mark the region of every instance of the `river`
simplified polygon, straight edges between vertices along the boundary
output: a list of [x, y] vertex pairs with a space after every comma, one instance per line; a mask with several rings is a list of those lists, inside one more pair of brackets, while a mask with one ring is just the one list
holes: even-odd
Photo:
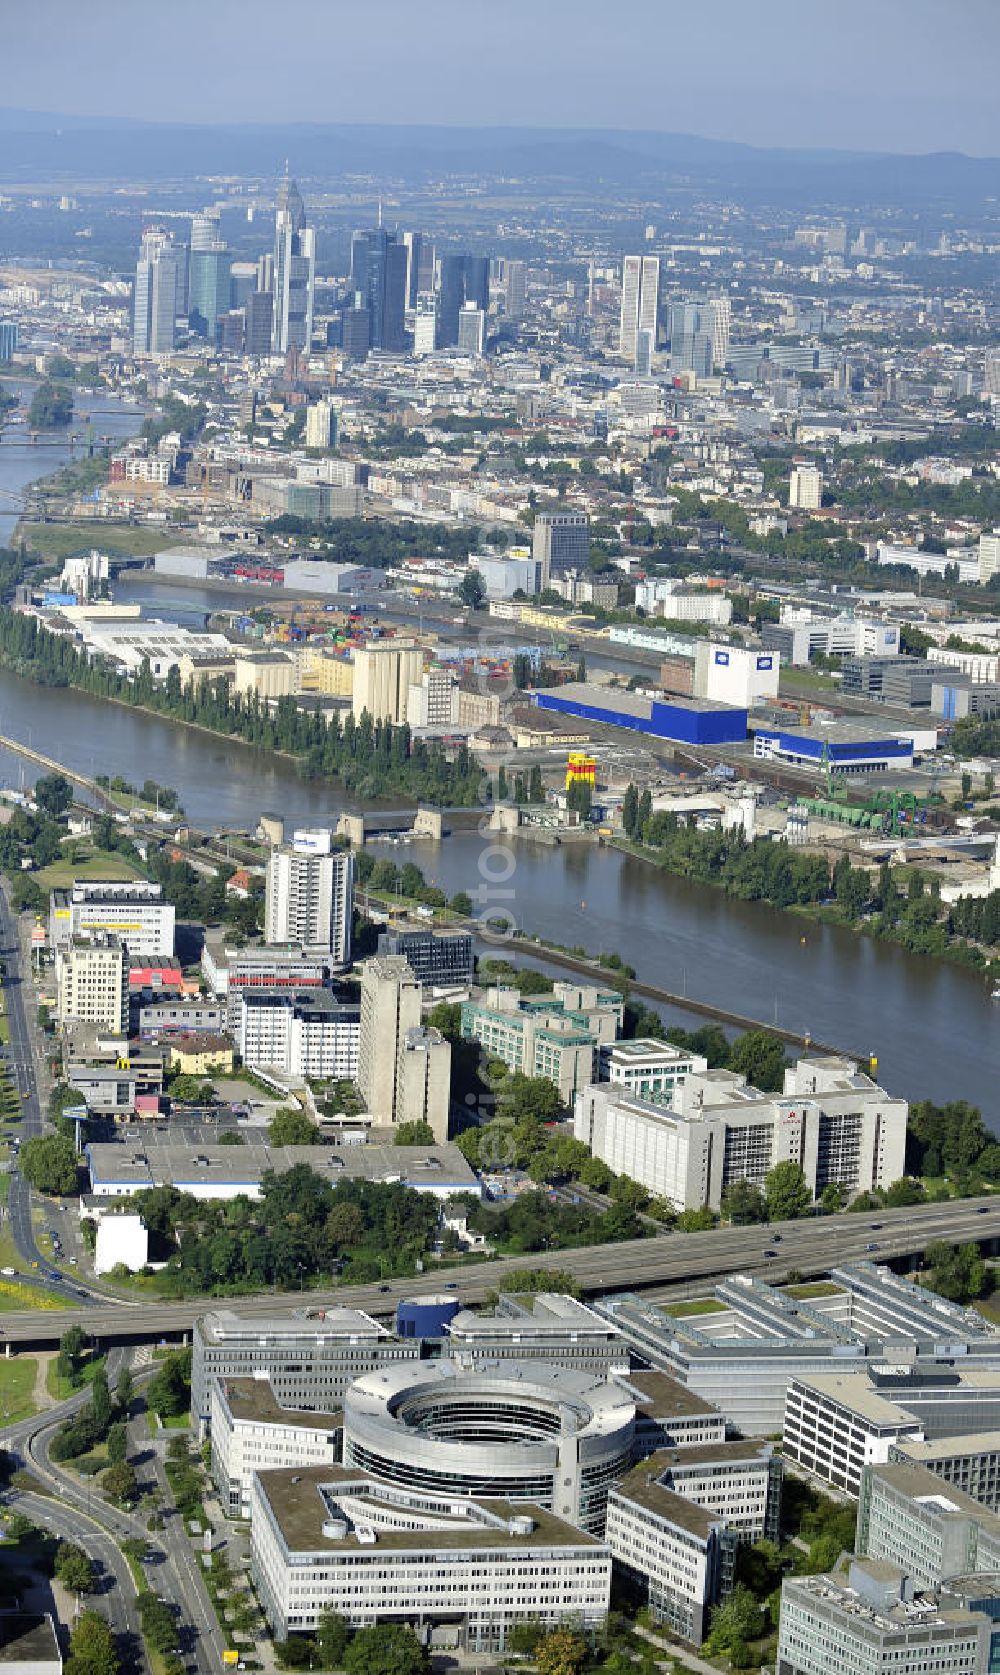
[[[880, 1077], [890, 1089], [913, 1099], [970, 1099], [999, 1131], [997, 1029], [1000, 1012], [981, 976], [947, 964], [909, 956], [900, 949], [753, 904], [736, 902], [711, 888], [672, 878], [615, 850], [586, 845], [553, 848], [516, 840], [506, 856], [473, 831], [457, 831], [440, 844], [419, 842], [379, 850], [399, 861], [412, 858], [449, 894], [463, 888], [474, 894], [490, 875], [484, 908], [509, 908], [524, 930], [569, 945], [620, 952], [642, 977], [665, 988], [832, 1042], [859, 1055], [878, 1054]], [[263, 808], [282, 812], [290, 821], [331, 823], [348, 802], [336, 789], [302, 780], [291, 763], [71, 691], [41, 688], [0, 669], [0, 729], [90, 776], [103, 772], [173, 785], [196, 826], [253, 826]], [[34, 780], [35, 770], [11, 753], [0, 751], [0, 776], [13, 785]]]
[[[24, 427], [8, 424], [0, 434], [0, 547], [8, 543], [19, 519], [21, 509], [18, 501], [11, 497], [20, 496], [29, 484], [58, 470], [72, 458], [80, 459], [84, 452], [83, 444], [72, 445], [69, 436], [55, 438], [44, 434], [41, 445], [34, 445], [26, 439]], [[94, 394], [76, 393], [74, 418], [69, 432], [82, 431], [91, 423], [96, 437], [109, 437], [117, 441], [135, 435], [141, 426], [143, 414], [140, 408], [123, 402], [107, 391]], [[25, 400], [34, 384], [20, 379], [3, 379], [4, 388]]]

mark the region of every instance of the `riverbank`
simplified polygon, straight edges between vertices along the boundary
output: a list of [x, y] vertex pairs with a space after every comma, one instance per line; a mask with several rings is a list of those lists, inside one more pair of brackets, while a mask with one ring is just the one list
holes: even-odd
[[[926, 928], [948, 936], [949, 940], [936, 947], [915, 947], [905, 934], [895, 934], [893, 928], [885, 925], [883, 915], [852, 916], [825, 900], [787, 903], [775, 900], [763, 893], [749, 896], [728, 887], [726, 879], [706, 872], [697, 874], [697, 882], [719, 891], [732, 900], [757, 902], [777, 912], [789, 914], [817, 925], [822, 924], [901, 948], [911, 957], [950, 963], [982, 976], [991, 983], [1000, 977], [1000, 949], [980, 946], [965, 939], [952, 939], [945, 922], [938, 918]], [[640, 862], [678, 879], [692, 876], [688, 870], [670, 864], [670, 857], [658, 849], [638, 843], [623, 836], [610, 836], [601, 841]], [[715, 834], [705, 834], [705, 848], [708, 852]], [[911, 868], [909, 876], [919, 876], [919, 868]], [[688, 833], [689, 840], [695, 841], [700, 834]], [[854, 868], [856, 875], [868, 869]]]

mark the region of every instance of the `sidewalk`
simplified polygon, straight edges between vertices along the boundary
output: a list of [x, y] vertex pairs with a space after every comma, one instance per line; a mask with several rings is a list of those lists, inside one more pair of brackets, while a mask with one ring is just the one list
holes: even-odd
[[648, 1642], [667, 1658], [672, 1658], [697, 1675], [720, 1675], [719, 1666], [699, 1657], [691, 1648], [677, 1644], [664, 1642], [650, 1631], [638, 1625], [634, 1625], [634, 1632]]

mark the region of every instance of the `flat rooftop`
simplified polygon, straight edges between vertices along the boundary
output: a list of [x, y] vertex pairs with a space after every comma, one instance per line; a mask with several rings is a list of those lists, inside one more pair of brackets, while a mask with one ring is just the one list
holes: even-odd
[[[601, 1549], [603, 1543], [535, 1504], [485, 1498], [459, 1504], [453, 1499], [441, 1498], [432, 1513], [436, 1521], [447, 1517], [456, 1504], [467, 1505], [472, 1515], [477, 1507], [505, 1522], [500, 1527], [477, 1522], [474, 1516], [455, 1517], [452, 1527], [411, 1529], [377, 1528], [375, 1549], [359, 1542], [352, 1529], [342, 1538], [324, 1533], [324, 1525], [337, 1516], [336, 1501], [354, 1488], [372, 1496], [373, 1507], [393, 1504], [385, 1496], [386, 1486], [358, 1471], [343, 1467], [324, 1466], [260, 1472], [258, 1478], [288, 1549], [293, 1552], [342, 1553], [460, 1549], [504, 1550], [514, 1547], [565, 1546]], [[511, 1534], [505, 1523], [519, 1517], [531, 1518], [535, 1528], [527, 1535]], [[438, 1497], [421, 1496], [430, 1507]]]
[[334, 1432], [342, 1427], [342, 1415], [341, 1411], [327, 1412], [285, 1408], [278, 1403], [268, 1378], [226, 1378], [218, 1382], [233, 1420], [298, 1427], [319, 1431]]
[[400, 1147], [387, 1145], [313, 1146], [273, 1148], [261, 1143], [236, 1146], [186, 1143], [148, 1133], [132, 1141], [95, 1142], [85, 1148], [93, 1185], [138, 1190], [146, 1186], [165, 1184], [197, 1191], [213, 1186], [227, 1189], [255, 1191], [267, 1170], [283, 1173], [302, 1163], [332, 1184], [342, 1179], [401, 1183], [417, 1189], [467, 1191], [480, 1195], [481, 1189], [475, 1173], [456, 1145]]
[[717, 1416], [719, 1411], [712, 1403], [701, 1397], [693, 1390], [665, 1373], [651, 1370], [631, 1371], [617, 1380], [631, 1392], [635, 1391], [637, 1411], [653, 1418]]
[[0, 1612], [0, 1665], [27, 1666], [45, 1662], [62, 1663], [60, 1648], [52, 1618], [46, 1614], [18, 1612]]
[[707, 1540], [713, 1529], [724, 1523], [724, 1519], [696, 1505], [689, 1499], [659, 1482], [655, 1473], [654, 1458], [644, 1461], [610, 1488], [611, 1497], [620, 1496], [655, 1515], [702, 1540]]
[[794, 1383], [830, 1402], [837, 1404], [871, 1424], [888, 1428], [907, 1423], [919, 1423], [915, 1416], [907, 1412], [903, 1405], [874, 1390], [866, 1372], [847, 1374], [804, 1374], [796, 1377]]
[[349, 1336], [361, 1340], [378, 1340], [391, 1336], [386, 1328], [363, 1311], [339, 1305], [330, 1305], [320, 1309], [305, 1309], [289, 1315], [267, 1316], [248, 1316], [224, 1309], [209, 1311], [200, 1318], [201, 1335], [208, 1345], [269, 1339], [318, 1342], [324, 1338]]

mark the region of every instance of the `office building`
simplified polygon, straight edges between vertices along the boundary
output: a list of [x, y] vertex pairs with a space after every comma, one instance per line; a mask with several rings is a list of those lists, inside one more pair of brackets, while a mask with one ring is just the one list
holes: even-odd
[[300, 1081], [309, 1078], [328, 1080], [351, 1080], [357, 1075], [360, 1025], [359, 1006], [339, 1000], [325, 988], [299, 994], [287, 991], [244, 991], [241, 995], [236, 1039], [242, 1061], [251, 1069], [259, 1069]]
[[[459, 1309], [446, 1325], [446, 1354], [465, 1370], [477, 1370], [502, 1361], [539, 1362], [570, 1368], [600, 1380], [614, 1374], [627, 1377], [629, 1370], [629, 1349], [617, 1329], [585, 1304], [564, 1294], [540, 1293], [529, 1298], [512, 1293], [502, 1293], [494, 1310], [488, 1313]], [[647, 1399], [637, 1388], [629, 1392], [638, 1409]]]
[[648, 256], [625, 256], [623, 266], [619, 353], [633, 368], [637, 367], [641, 340], [645, 337], [647, 366], [650, 353], [655, 350], [659, 301], [660, 265], [659, 258]]
[[342, 315], [342, 346], [345, 357], [351, 361], [364, 361], [367, 357], [371, 343], [371, 316], [367, 306], [353, 305], [344, 308]]
[[718, 1441], [701, 1446], [663, 1451], [646, 1458], [609, 1490], [605, 1536], [617, 1568], [647, 1606], [652, 1616], [697, 1645], [704, 1638], [708, 1612], [733, 1586], [736, 1551], [739, 1545], [778, 1537], [781, 1499], [781, 1462], [770, 1443]]
[[462, 353], [481, 358], [485, 350], [486, 324], [486, 315], [483, 309], [478, 307], [474, 302], [466, 302], [460, 309], [457, 346]]
[[822, 504], [823, 475], [820, 469], [807, 461], [799, 460], [793, 464], [789, 479], [789, 507], [802, 510], [819, 510]]
[[433, 666], [423, 673], [419, 681], [410, 685], [407, 696], [407, 722], [411, 729], [451, 730], [458, 721], [458, 684], [454, 673], [446, 667]]
[[272, 353], [284, 355], [291, 348], [309, 354], [312, 336], [315, 277], [315, 233], [307, 226], [304, 205], [296, 184], [286, 175], [279, 190], [276, 209], [273, 271]]
[[599, 1054], [600, 1080], [620, 1088], [638, 1099], [670, 1105], [680, 1083], [688, 1076], [705, 1073], [708, 1067], [705, 1057], [662, 1041], [639, 1038], [602, 1046]]
[[788, 1387], [782, 1436], [784, 1454], [804, 1470], [853, 1496], [858, 1496], [865, 1465], [888, 1462], [893, 1445], [905, 1439], [923, 1441], [924, 1431], [920, 1419], [880, 1393], [864, 1373], [828, 1373], [795, 1378]]
[[538, 593], [541, 588], [541, 565], [538, 559], [523, 548], [520, 553], [509, 553], [505, 555], [483, 554], [471, 554], [469, 564], [477, 569], [483, 580], [488, 599], [510, 599], [518, 591], [530, 596]]
[[415, 357], [423, 357], [433, 353], [437, 347], [438, 337], [438, 300], [435, 292], [421, 292], [417, 297], [414, 310], [413, 351]]
[[376, 1124], [396, 1126], [408, 1121], [427, 1121], [439, 1142], [447, 1140], [450, 1085], [450, 1046], [437, 1030], [422, 1028], [422, 985], [405, 959], [397, 956], [377, 956], [362, 964], [358, 1085], [366, 1101], [366, 1109]]
[[[930, 1435], [931, 1392], [955, 1373], [955, 1361], [961, 1357], [963, 1381], [975, 1395], [975, 1384], [1000, 1370], [1000, 1331], [974, 1312], [946, 1302], [884, 1268], [864, 1262], [830, 1272], [830, 1293], [811, 1299], [796, 1298], [747, 1276], [739, 1275], [713, 1288], [714, 1311], [693, 1318], [669, 1316], [654, 1303], [637, 1297], [612, 1298], [593, 1305], [617, 1325], [637, 1355], [724, 1411], [743, 1434], [777, 1435], [781, 1433], [788, 1389], [794, 1379], [864, 1370], [865, 1366], [906, 1364], [909, 1383], [902, 1389], [879, 1381], [878, 1390], [904, 1406], [908, 1401]], [[993, 1413], [979, 1389], [980, 1412]]]
[[246, 299], [245, 310], [244, 350], [247, 356], [254, 359], [261, 359], [270, 355], [272, 346], [274, 311], [274, 297], [270, 291], [255, 291]]
[[408, 247], [380, 225], [373, 229], [355, 232], [352, 239], [351, 287], [368, 313], [369, 348], [400, 354], [406, 347], [405, 318], [407, 303], [408, 270], [411, 266]]
[[296, 833], [291, 844], [277, 846], [271, 849], [267, 864], [265, 906], [265, 940], [270, 944], [298, 944], [307, 952], [327, 954], [335, 965], [344, 966], [350, 963], [352, 898], [354, 863], [350, 851], [332, 849], [329, 831]]
[[470, 982], [474, 974], [473, 936], [468, 932], [404, 927], [379, 933], [377, 948], [378, 957], [404, 958], [420, 983], [430, 988], [461, 985]]
[[126, 940], [132, 958], [164, 959], [174, 955], [175, 907], [162, 898], [162, 885], [141, 879], [127, 880], [76, 880], [69, 889], [59, 888], [50, 893], [49, 933], [51, 948], [56, 951], [67, 946], [74, 938], [87, 939], [112, 934]]
[[779, 1675], [941, 1675], [982, 1675], [996, 1667], [1000, 1636], [994, 1624], [1000, 1613], [1000, 1586], [995, 1578], [972, 1578], [940, 1594], [917, 1591], [905, 1567], [853, 1558], [846, 1573], [788, 1578], [782, 1584], [776, 1669]]
[[978, 548], [978, 579], [984, 585], [988, 584], [994, 576], [1000, 572], [1000, 530], [980, 533]]
[[797, 1162], [814, 1197], [819, 1197], [827, 1185], [838, 1185], [848, 1200], [863, 1191], [885, 1189], [904, 1174], [907, 1103], [891, 1097], [846, 1059], [802, 1060], [786, 1074], [784, 1095], [765, 1095], [732, 1072], [716, 1070], [686, 1075], [674, 1090], [672, 1108], [621, 1092], [611, 1083], [586, 1086], [575, 1103], [574, 1134], [614, 1171], [640, 1181], [650, 1192], [667, 1198], [680, 1210], [707, 1205], [718, 1212], [728, 1187], [746, 1179], [763, 1188], [767, 1173], [780, 1161]]
[[218, 340], [220, 320], [229, 312], [231, 291], [231, 254], [222, 243], [191, 248], [189, 259], [188, 307], [190, 324], [198, 334], [214, 344]]
[[233, 1033], [239, 1025], [239, 1007], [242, 993], [262, 990], [318, 990], [326, 984], [329, 959], [319, 952], [306, 956], [301, 946], [283, 947], [252, 946], [244, 948], [227, 945], [224, 933], [208, 931], [202, 951], [202, 971], [211, 993], [226, 1004], [226, 1029]]
[[196, 1319], [192, 1335], [192, 1414], [195, 1427], [203, 1432], [210, 1425], [212, 1383], [217, 1379], [267, 1379], [276, 1400], [282, 1408], [331, 1412], [338, 1408], [349, 1385], [363, 1374], [399, 1361], [414, 1361], [420, 1354], [420, 1343], [402, 1341], [362, 1311], [326, 1304], [322, 1310], [307, 1310], [291, 1315], [248, 1319], [227, 1310], [210, 1311]]
[[306, 447], [311, 449], [328, 450], [337, 446], [337, 411], [330, 402], [321, 400], [310, 404], [306, 414], [305, 441]]
[[439, 1496], [464, 1497], [487, 1493], [515, 1500], [530, 1500], [594, 1535], [603, 1533], [609, 1486], [630, 1464], [635, 1424], [635, 1403], [618, 1384], [551, 1363], [507, 1361], [470, 1372], [448, 1359], [383, 1369], [355, 1380], [344, 1396], [344, 1465], [368, 1472], [382, 1483], [419, 1488]]
[[505, 319], [515, 322], [522, 320], [526, 310], [527, 278], [527, 264], [522, 260], [503, 258], [498, 263], [498, 283], [500, 288], [502, 311]]
[[420, 648], [402, 639], [359, 646], [354, 653], [354, 675], [352, 693], [352, 712], [356, 721], [366, 712], [374, 722], [389, 722], [397, 726], [406, 722], [410, 687], [419, 683], [423, 673], [424, 654]]
[[461, 1018], [462, 1038], [478, 1040], [488, 1057], [500, 1059], [510, 1070], [530, 1076], [545, 1076], [554, 1083], [567, 1105], [592, 1082], [598, 1048], [614, 1041], [622, 1023], [622, 1002], [614, 991], [601, 991], [596, 986], [556, 983], [550, 996], [522, 997], [516, 989], [502, 986], [488, 988], [479, 999], [463, 1002]]
[[918, 1587], [935, 1589], [952, 1580], [979, 1572], [1000, 1572], [1000, 1517], [956, 1487], [945, 1484], [927, 1467], [905, 1463], [866, 1466], [862, 1477], [856, 1541], [858, 1555], [900, 1566]]
[[454, 253], [440, 257], [440, 274], [438, 321], [438, 348], [458, 347], [460, 318], [464, 305], [469, 304], [487, 314], [489, 307], [489, 259], [462, 253]]
[[435, 250], [433, 241], [427, 234], [412, 231], [403, 233], [403, 242], [407, 255], [406, 292], [407, 305], [410, 309], [416, 307], [418, 298], [421, 294], [433, 293], [435, 273]]
[[18, 328], [15, 322], [7, 320], [0, 320], [0, 363], [7, 363], [12, 360], [17, 347], [18, 335]]
[[298, 1472], [263, 1472], [253, 1479], [251, 1521], [251, 1570], [255, 1588], [275, 1639], [315, 1631], [324, 1612], [334, 1611], [355, 1628], [390, 1621], [415, 1622], [437, 1641], [477, 1654], [502, 1654], [512, 1627], [529, 1619], [551, 1628], [596, 1629], [606, 1617], [610, 1599], [611, 1561], [605, 1546], [538, 1505], [510, 1505], [489, 1485], [486, 1500], [431, 1497], [419, 1489], [379, 1483], [362, 1471], [314, 1467]]
[[128, 951], [124, 942], [117, 937], [95, 934], [85, 940], [75, 936], [57, 955], [57, 1003], [60, 1022], [64, 1024], [73, 1021], [92, 1024], [101, 1029], [127, 1036], [129, 1015]]
[[225, 1514], [248, 1521], [251, 1514], [251, 1488], [254, 1473], [339, 1465], [343, 1416], [338, 1411], [333, 1413], [284, 1407], [278, 1403], [266, 1377], [213, 1378], [210, 1396], [211, 1470]]
[[589, 521], [586, 514], [574, 512], [542, 512], [535, 514], [532, 539], [532, 556], [540, 566], [541, 587], [546, 587], [551, 575], [566, 570], [584, 570], [588, 568], [590, 550]]
[[699, 377], [709, 377], [713, 370], [715, 341], [720, 334], [720, 317], [716, 315], [716, 305], [696, 302], [677, 302], [671, 305], [669, 312], [670, 359], [672, 373], [690, 372]]
[[133, 300], [133, 352], [137, 358], [151, 358], [171, 353], [176, 346], [176, 319], [184, 310], [187, 288], [187, 252], [186, 247], [175, 245], [165, 228], [154, 226], [144, 230], [136, 271]]

